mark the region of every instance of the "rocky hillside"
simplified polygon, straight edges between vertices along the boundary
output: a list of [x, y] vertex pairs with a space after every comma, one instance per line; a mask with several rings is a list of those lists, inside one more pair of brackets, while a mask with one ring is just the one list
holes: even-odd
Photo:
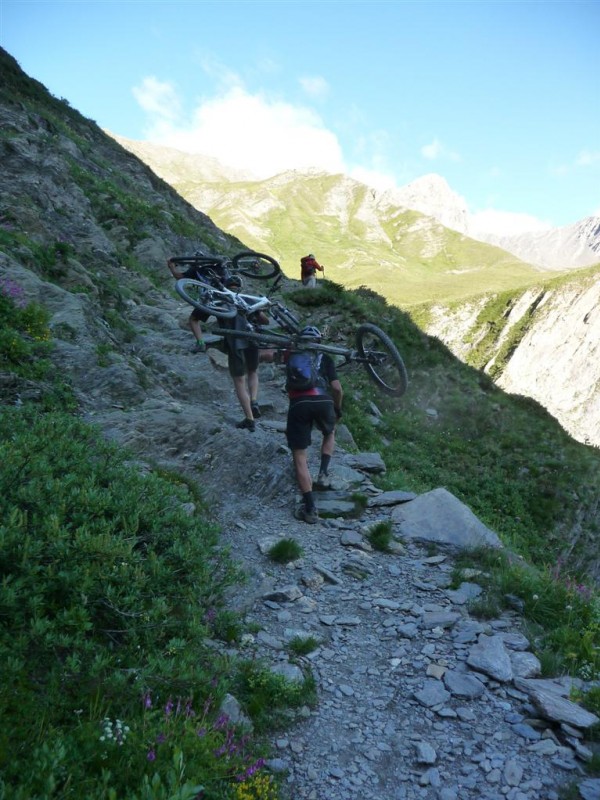
[[595, 268], [549, 284], [532, 287], [525, 291], [483, 296], [477, 300], [460, 306], [433, 305], [422, 323], [427, 331], [443, 340], [460, 359], [487, 372], [499, 386], [512, 393], [532, 397], [548, 409], [572, 435], [580, 441], [600, 448], [600, 268]]

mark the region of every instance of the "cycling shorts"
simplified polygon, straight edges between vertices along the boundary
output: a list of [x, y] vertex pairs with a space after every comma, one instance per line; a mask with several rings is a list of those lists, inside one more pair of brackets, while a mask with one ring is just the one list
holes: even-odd
[[228, 356], [228, 366], [231, 377], [241, 377], [245, 375], [249, 372], [253, 372], [257, 371], [259, 363], [259, 349], [253, 345], [240, 350], [236, 350], [227, 348]]
[[197, 321], [206, 322], [211, 315], [197, 308], [193, 308], [191, 314], [191, 318]]
[[336, 424], [336, 418], [332, 396], [320, 394], [322, 395], [307, 395], [291, 399], [288, 411], [287, 424], [287, 443], [291, 450], [305, 450], [311, 443], [311, 432], [314, 425], [325, 437], [334, 431]]

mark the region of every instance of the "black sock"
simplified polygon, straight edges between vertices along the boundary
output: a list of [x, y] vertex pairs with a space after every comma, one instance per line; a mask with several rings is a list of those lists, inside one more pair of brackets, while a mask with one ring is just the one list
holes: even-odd
[[327, 454], [322, 454], [321, 456], [320, 473], [327, 475], [330, 462], [331, 456]]
[[310, 511], [314, 510], [315, 506], [314, 498], [312, 491], [303, 493], [303, 500], [306, 511]]

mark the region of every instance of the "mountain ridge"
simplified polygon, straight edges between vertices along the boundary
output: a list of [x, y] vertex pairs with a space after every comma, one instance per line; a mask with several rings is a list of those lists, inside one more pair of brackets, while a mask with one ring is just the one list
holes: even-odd
[[[570, 225], [543, 231], [514, 234], [484, 232], [476, 225], [464, 199], [450, 188], [445, 178], [434, 172], [420, 177], [402, 187], [381, 190], [370, 187], [346, 175], [340, 175], [341, 182], [348, 186], [362, 187], [361, 191], [370, 197], [373, 215], [377, 209], [393, 214], [395, 209], [399, 211], [416, 211], [450, 229], [474, 240], [500, 248], [514, 257], [539, 269], [557, 271], [590, 266], [600, 261], [600, 217], [591, 216]], [[298, 181], [312, 180], [320, 176], [326, 180], [334, 175], [320, 170], [284, 171], [270, 178], [258, 179], [246, 176], [208, 156], [189, 154], [149, 142], [136, 141], [108, 132], [112, 137], [155, 169], [167, 181], [178, 186], [184, 195], [188, 194], [198, 202], [203, 202], [208, 212], [222, 213], [222, 206], [211, 206], [211, 194], [201, 195], [203, 185], [213, 183], [224, 193], [223, 182], [247, 183], [253, 186], [278, 187]], [[181, 169], [177, 169], [177, 158], [181, 166], [186, 165], [186, 178], [182, 178]], [[220, 224], [227, 225], [231, 221], [222, 217]], [[279, 253], [280, 258], [288, 253]]]

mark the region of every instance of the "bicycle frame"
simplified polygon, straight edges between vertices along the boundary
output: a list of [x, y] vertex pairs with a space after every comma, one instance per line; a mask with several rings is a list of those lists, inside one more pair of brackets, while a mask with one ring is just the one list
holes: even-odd
[[[345, 362], [337, 366], [340, 367], [352, 362], [368, 362], [367, 358], [363, 357], [354, 349], [324, 344], [305, 339], [298, 335], [280, 334], [256, 330], [254, 331], [236, 331], [234, 336], [245, 338], [255, 342], [259, 347], [263, 345], [262, 349], [291, 350], [310, 350], [343, 357]], [[210, 332], [215, 335], [231, 335], [231, 329], [210, 327]]]
[[272, 301], [269, 296], [275, 289], [281, 277], [278, 277], [268, 293], [262, 296], [258, 296], [232, 291], [217, 281], [217, 286], [186, 278], [177, 281], [176, 290], [185, 300], [208, 315], [216, 316], [218, 320], [233, 319], [239, 314], [249, 318], [261, 311], [267, 311], [275, 322], [285, 333], [269, 332], [259, 325], [246, 331], [225, 327], [213, 327], [209, 330], [216, 336], [246, 338], [262, 349], [293, 350], [310, 350], [341, 357], [343, 362], [339, 367], [354, 362], [362, 363], [369, 377], [385, 392], [391, 395], [400, 396], [406, 391], [408, 380], [405, 366], [395, 345], [386, 333], [372, 323], [361, 323], [356, 332], [356, 349], [325, 344], [301, 335], [302, 325], [290, 310], [280, 303]]
[[[293, 314], [280, 303], [271, 300], [270, 296], [277, 288], [284, 275], [279, 275], [269, 290], [265, 295], [256, 296], [241, 292], [232, 291], [223, 284], [216, 274], [205, 282], [201, 280], [181, 279], [177, 281], [176, 288], [183, 297], [187, 295], [179, 289], [191, 286], [209, 291], [212, 299], [217, 299], [226, 305], [247, 317], [263, 310], [271, 311], [276, 320], [290, 333], [296, 333], [300, 323], [294, 318]], [[226, 313], [223, 317], [234, 317], [235, 313]], [[219, 317], [218, 311], [215, 316]]]

